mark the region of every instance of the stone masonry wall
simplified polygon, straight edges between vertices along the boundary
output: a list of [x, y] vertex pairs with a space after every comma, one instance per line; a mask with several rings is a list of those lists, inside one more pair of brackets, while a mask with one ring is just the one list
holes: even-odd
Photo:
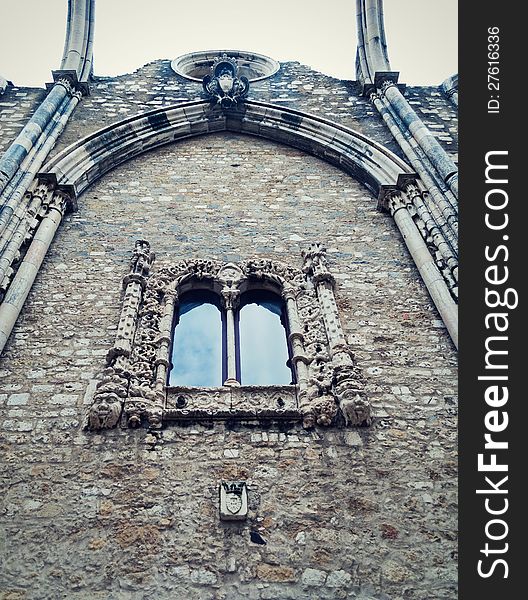
[[[170, 67], [170, 60], [158, 60], [144, 66], [133, 73], [115, 77], [95, 77], [91, 85], [90, 96], [84, 98], [73, 114], [67, 127], [50, 157], [80, 138], [127, 117], [163, 106], [201, 98], [201, 85], [175, 74]], [[350, 127], [383, 144], [400, 157], [405, 158], [369, 100], [359, 95], [359, 87], [356, 82], [340, 80], [325, 75], [297, 62], [282, 63], [280, 71], [272, 77], [252, 84], [248, 98], [269, 102], [304, 111]], [[458, 148], [457, 121], [456, 110], [439, 88], [408, 86], [406, 93], [409, 102], [441, 144], [456, 160]], [[45, 96], [45, 90], [33, 88], [9, 88], [0, 100], [0, 152], [5, 150]]]
[[[59, 231], [0, 363], [1, 456], [4, 496], [1, 510], [4, 532], [0, 599], [273, 599], [452, 600], [456, 595], [456, 354], [393, 223], [389, 216], [376, 211], [376, 199], [343, 172], [299, 151], [260, 140], [228, 133], [197, 138], [159, 149], [115, 169], [81, 196], [77, 213], [68, 216]], [[378, 416], [372, 428], [303, 430], [300, 426], [169, 426], [163, 432], [163, 444], [155, 447], [146, 431], [116, 429], [101, 434], [82, 431], [82, 420], [116, 330], [120, 308], [120, 287], [135, 239], [149, 239], [159, 264], [193, 256], [237, 260], [256, 255], [301, 265], [300, 250], [315, 240], [327, 244], [330, 265], [337, 277], [336, 294], [345, 331], [368, 382], [368, 391]], [[249, 521], [234, 525], [220, 523], [218, 516], [217, 484], [221, 479], [247, 478], [250, 494]], [[96, 122], [79, 122], [77, 115], [67, 131], [70, 140]], [[252, 543], [250, 531], [255, 529], [268, 544]]]
[[[0, 598], [5, 599], [263, 599], [453, 600], [456, 593], [456, 353], [390, 217], [376, 211], [376, 199], [346, 174], [302, 152], [257, 139], [226, 133], [189, 140], [157, 150], [115, 169], [79, 198], [79, 210], [63, 222], [0, 363], [0, 456], [2, 471]], [[149, 239], [159, 265], [178, 258], [207, 257], [237, 261], [254, 256], [275, 258], [300, 267], [300, 251], [314, 241], [324, 242], [337, 283], [336, 295], [344, 328], [364, 374], [377, 417], [372, 428], [303, 430], [300, 426], [175, 426], [165, 428], [160, 446], [144, 431], [114, 430], [100, 434], [83, 432], [81, 423], [115, 334], [120, 308], [120, 290], [134, 240]], [[139, 112], [200, 97], [201, 85], [174, 75], [167, 60], [151, 63], [132, 74], [114, 78], [97, 77], [68, 124], [54, 152], [100, 128]], [[335, 80], [297, 63], [286, 63], [273, 78], [253, 84], [250, 97], [302, 110], [350, 126], [401, 154], [372, 105], [359, 96], [355, 82]], [[449, 152], [456, 153], [455, 110], [436, 88], [408, 88], [409, 101]], [[36, 108], [44, 90], [15, 88], [0, 97], [0, 145], [4, 150]], [[218, 518], [217, 482], [233, 478], [247, 479], [250, 493], [249, 521], [237, 525], [221, 524]], [[264, 545], [251, 542], [252, 529], [268, 542]]]

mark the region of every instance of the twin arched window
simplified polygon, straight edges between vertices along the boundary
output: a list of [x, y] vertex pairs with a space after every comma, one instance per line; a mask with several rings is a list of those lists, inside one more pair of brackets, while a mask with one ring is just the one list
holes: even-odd
[[171, 357], [172, 367], [169, 374], [169, 386], [220, 387], [227, 381], [244, 385], [284, 385], [292, 383], [294, 379], [290, 364], [290, 356], [287, 338], [287, 321], [284, 303], [280, 296], [270, 291], [251, 290], [241, 294], [239, 307], [232, 313], [232, 325], [229, 325], [228, 311], [223, 308], [219, 296], [209, 290], [191, 290], [181, 296], [176, 322], [173, 331], [173, 343]]

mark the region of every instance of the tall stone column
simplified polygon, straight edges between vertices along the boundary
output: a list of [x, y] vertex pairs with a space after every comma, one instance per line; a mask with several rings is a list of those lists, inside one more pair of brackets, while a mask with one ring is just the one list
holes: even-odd
[[28, 122], [11, 145], [0, 159], [0, 193], [5, 188], [10, 179], [14, 176], [23, 160], [31, 150], [67, 95], [72, 92], [70, 84], [61, 80], [61, 81], [55, 84], [49, 93]]
[[9, 288], [3, 302], [0, 306], [0, 354], [4, 347], [31, 288], [68, 205], [72, 202], [70, 196], [59, 190], [54, 191], [45, 215], [41, 222]]
[[[433, 167], [429, 162], [425, 163], [423, 153], [419, 156], [416, 143], [409, 134], [405, 135], [387, 103], [378, 92], [372, 92], [369, 97], [377, 109], [393, 136], [409, 161], [412, 167], [419, 176], [429, 193], [430, 199], [426, 204], [446, 237], [452, 245], [456, 247], [458, 240], [458, 213], [456, 200], [444, 183], [439, 181], [437, 175], [432, 171]], [[411, 140], [415, 143], [410, 144]]]
[[296, 303], [296, 296], [300, 290], [288, 285], [284, 285], [282, 292], [282, 296], [286, 304], [286, 310], [289, 328], [289, 342], [291, 347], [292, 355], [291, 359], [294, 366], [298, 384], [303, 388], [307, 388], [308, 378], [308, 369], [307, 365], [309, 360], [305, 353], [304, 340]]
[[456, 197], [458, 197], [458, 169], [452, 160], [447, 154], [433, 135], [429, 131], [422, 121], [402, 94], [395, 83], [389, 79], [385, 79], [381, 85], [381, 93], [387, 100], [398, 116], [421, 148], [444, 182], [451, 190]]
[[411, 208], [408, 203], [406, 208], [410, 211], [425, 242], [428, 247], [454, 298], [458, 298], [458, 256], [456, 252], [445, 235], [445, 228], [441, 228], [434, 217], [426, 206], [424, 197], [416, 181], [406, 181], [402, 186], [406, 196], [412, 205]]
[[410, 211], [412, 207], [409, 199], [399, 190], [393, 190], [388, 192], [384, 200], [385, 206], [393, 218], [429, 292], [446, 326], [454, 344], [458, 349], [458, 309], [449, 289], [412, 217]]
[[300, 292], [299, 288], [286, 284], [282, 290], [282, 296], [286, 304], [286, 311], [289, 329], [289, 336], [288, 340], [291, 348], [291, 361], [294, 368], [299, 391], [298, 402], [299, 409], [303, 416], [303, 421], [306, 426], [313, 426], [314, 422], [314, 417], [308, 392], [309, 382], [309, 366], [311, 359], [307, 356], [304, 343], [304, 337], [298, 311], [297, 302], [297, 297]]
[[42, 211], [46, 212], [51, 198], [52, 191], [47, 183], [38, 183], [26, 194], [25, 205], [24, 209], [20, 209], [22, 214], [17, 225], [12, 228], [6, 229], [0, 236], [0, 291], [7, 290], [11, 278], [15, 270], [14, 264], [18, 259], [21, 250], [27, 238], [29, 232], [31, 235], [37, 226], [38, 228], [39, 221], [37, 217]]
[[150, 251], [150, 244], [143, 240], [138, 240], [135, 245], [129, 271], [123, 280], [124, 295], [119, 323], [114, 344], [107, 354], [107, 367], [103, 373], [103, 378], [97, 385], [92, 405], [89, 410], [87, 418], [86, 427], [93, 430], [110, 428], [115, 426], [119, 421], [124, 402], [128, 394], [130, 375], [130, 360], [134, 338], [137, 327], [139, 310], [152, 263], [155, 257]]
[[146, 415], [150, 429], [158, 429], [162, 427], [163, 411], [165, 405], [166, 393], [165, 393], [170, 365], [169, 353], [172, 336], [172, 327], [174, 320], [174, 313], [179, 300], [176, 288], [176, 281], [169, 283], [164, 292], [160, 325], [160, 336], [157, 341], [158, 347], [155, 362], [155, 379], [154, 388], [155, 394], [153, 402], [146, 408]]

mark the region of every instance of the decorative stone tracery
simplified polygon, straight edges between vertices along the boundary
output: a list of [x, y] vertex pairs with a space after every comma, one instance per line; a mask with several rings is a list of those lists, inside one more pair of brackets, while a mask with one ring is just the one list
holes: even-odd
[[[186, 419], [259, 419], [263, 418], [301, 420], [305, 427], [328, 426], [342, 420], [347, 425], [369, 425], [372, 421], [370, 407], [364, 389], [364, 380], [344, 337], [334, 295], [334, 279], [328, 268], [324, 248], [317, 243], [304, 252], [304, 269], [297, 269], [270, 259], [254, 258], [238, 264], [207, 260], [182, 260], [151, 273], [154, 257], [147, 242], [141, 240], [136, 243], [129, 272], [124, 279], [124, 300], [115, 343], [107, 355], [107, 367], [97, 388], [87, 418], [86, 427], [95, 430], [115, 427], [121, 418], [123, 426], [134, 427], [145, 425], [152, 429], [159, 429], [166, 421]], [[167, 385], [170, 363], [169, 356], [173, 322], [179, 294], [193, 288], [211, 289], [221, 296], [227, 315], [227, 328], [242, 292], [252, 288], [267, 289], [280, 293], [285, 301], [293, 363], [298, 384], [286, 386], [241, 386], [236, 379], [234, 364], [230, 365], [228, 347], [228, 379], [221, 388], [175, 388]]]

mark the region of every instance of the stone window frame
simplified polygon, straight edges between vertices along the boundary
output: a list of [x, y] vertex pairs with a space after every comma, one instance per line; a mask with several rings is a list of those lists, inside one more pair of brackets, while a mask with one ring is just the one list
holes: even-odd
[[[325, 249], [320, 243], [312, 244], [303, 254], [303, 265], [301, 270], [268, 258], [251, 258], [237, 264], [209, 259], [189, 259], [176, 261], [152, 271], [155, 256], [146, 240], [137, 240], [128, 272], [123, 281], [124, 297], [115, 343], [107, 354], [107, 366], [96, 388], [86, 421], [86, 429], [99, 430], [117, 426], [132, 427], [146, 426], [151, 430], [159, 429], [168, 422], [182, 420], [301, 420], [305, 428], [343, 423], [347, 425], [370, 425], [372, 420], [370, 404], [365, 393], [365, 381], [344, 336], [334, 293], [335, 280], [328, 268]], [[296, 385], [243, 386], [236, 381], [235, 348], [228, 355], [228, 381], [219, 388], [168, 386], [173, 327], [179, 296], [192, 289], [212, 289], [221, 296], [226, 313], [228, 331], [234, 327], [234, 311], [242, 293], [250, 289], [267, 289], [283, 297], [287, 316], [292, 364]]]

